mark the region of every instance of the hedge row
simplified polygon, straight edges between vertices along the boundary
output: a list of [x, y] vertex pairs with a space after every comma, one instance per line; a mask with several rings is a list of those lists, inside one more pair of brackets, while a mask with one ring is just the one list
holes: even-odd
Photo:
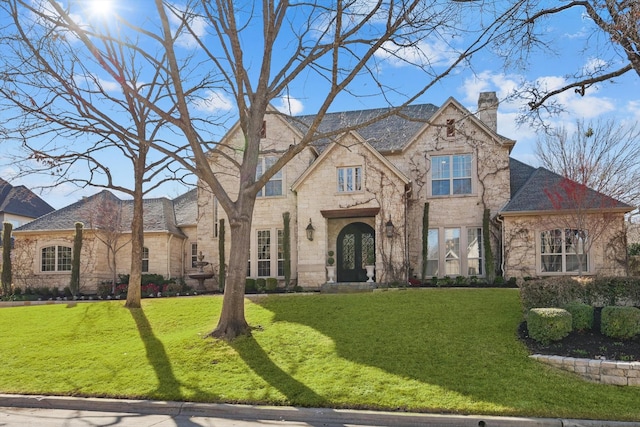
[[573, 303], [581, 303], [596, 307], [613, 306], [633, 306], [640, 307], [640, 277], [554, 277], [550, 278], [523, 281], [520, 287], [520, 296], [525, 313], [532, 308], [557, 307], [564, 307]]

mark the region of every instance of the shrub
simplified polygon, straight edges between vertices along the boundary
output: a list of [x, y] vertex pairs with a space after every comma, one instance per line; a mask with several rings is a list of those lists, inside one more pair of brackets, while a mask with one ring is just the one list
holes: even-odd
[[256, 286], [256, 280], [252, 278], [246, 278], [245, 285], [245, 293], [255, 293], [257, 289]]
[[552, 277], [554, 278], [537, 279], [525, 281], [521, 284], [520, 293], [522, 304], [525, 311], [537, 307], [562, 307], [573, 302], [578, 302], [587, 304], [597, 307], [620, 305], [640, 306], [640, 278], [620, 277], [596, 277], [592, 278], [562, 277]]
[[265, 292], [266, 288], [266, 279], [264, 278], [257, 278], [256, 281], [256, 290], [259, 292]]
[[589, 330], [593, 328], [594, 318], [594, 308], [589, 305], [581, 303], [570, 303], [564, 307], [572, 316], [572, 329], [578, 331]]
[[278, 284], [278, 280], [276, 278], [270, 277], [266, 279], [266, 291], [269, 292], [275, 292], [277, 289]]
[[601, 316], [601, 332], [605, 335], [613, 338], [622, 339], [628, 339], [632, 338], [636, 335], [640, 334], [640, 309], [633, 307], [623, 307], [607, 306], [602, 309]]
[[105, 282], [98, 284], [97, 291], [97, 295], [102, 298], [105, 298], [110, 295], [112, 290], [112, 286], [111, 283]]
[[558, 308], [534, 308], [529, 311], [527, 319], [527, 327], [529, 336], [545, 345], [552, 341], [558, 341], [567, 336], [572, 331], [572, 316], [568, 311]]

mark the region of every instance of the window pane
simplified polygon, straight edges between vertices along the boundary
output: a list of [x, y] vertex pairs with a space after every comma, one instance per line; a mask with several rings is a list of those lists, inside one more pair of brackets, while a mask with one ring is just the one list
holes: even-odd
[[270, 230], [259, 230], [257, 243], [258, 247], [258, 277], [265, 277], [271, 275], [271, 268], [270, 270], [271, 259]]
[[283, 230], [277, 230], [278, 240], [278, 245], [277, 249], [278, 255], [277, 254], [278, 264], [278, 271], [277, 276], [284, 276], [284, 235]]
[[71, 247], [58, 246], [58, 266], [57, 271], [71, 271], [72, 267], [72, 263], [71, 261], [72, 255], [72, 251]]
[[344, 178], [345, 170], [341, 168], [337, 170], [338, 174], [338, 186], [337, 191], [339, 192], [343, 192], [345, 191], [344, 182]]
[[352, 192], [353, 190], [353, 170], [352, 168], [348, 168], [347, 170], [346, 168], [346, 191], [348, 192]]
[[470, 194], [471, 192], [471, 181], [470, 177], [465, 179], [454, 179], [453, 182], [453, 194]]
[[357, 191], [361, 191], [362, 187], [362, 172], [360, 167], [356, 167], [355, 170], [355, 190]]
[[446, 179], [450, 178], [450, 156], [434, 156], [432, 159], [432, 167], [433, 173], [432, 175], [433, 179]]
[[482, 260], [483, 246], [482, 228], [469, 228], [467, 231], [467, 264], [468, 270], [467, 274], [471, 276], [476, 275], [483, 275], [483, 264]]
[[541, 260], [541, 268], [542, 272], [562, 272], [562, 255], [542, 255]]
[[52, 247], [47, 247], [42, 249], [42, 261], [41, 271], [55, 271], [55, 246], [50, 246]]
[[428, 234], [427, 268], [426, 273], [427, 276], [437, 276], [439, 272], [439, 246], [438, 235], [439, 237], [438, 229], [429, 229]]
[[433, 180], [432, 183], [432, 195], [436, 196], [441, 195], [448, 195], [449, 193], [449, 180]]
[[460, 228], [447, 228], [445, 231], [445, 274], [450, 275], [456, 275], [460, 274]]
[[456, 178], [471, 177], [471, 155], [457, 155], [453, 157], [453, 177]]

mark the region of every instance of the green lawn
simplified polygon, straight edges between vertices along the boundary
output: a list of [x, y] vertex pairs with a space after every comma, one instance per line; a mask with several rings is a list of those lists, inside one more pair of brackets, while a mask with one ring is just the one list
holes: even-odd
[[121, 397], [212, 402], [233, 402], [311, 406], [321, 406], [457, 413], [630, 420], [640, 420], [640, 388], [610, 386], [588, 383], [572, 375], [549, 368], [528, 358], [527, 350], [515, 337], [521, 313], [517, 289], [419, 289], [364, 294], [271, 296], [246, 302], [247, 319], [256, 328], [252, 338], [241, 338], [229, 344], [203, 337], [214, 328], [222, 302], [219, 296], [143, 300], [143, 309], [126, 310], [121, 301], [8, 308], [0, 309], [0, 392], [15, 393]]

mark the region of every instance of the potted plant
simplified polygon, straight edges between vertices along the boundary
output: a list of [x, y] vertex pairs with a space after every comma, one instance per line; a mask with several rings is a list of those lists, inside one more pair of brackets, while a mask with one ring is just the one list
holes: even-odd
[[368, 278], [367, 282], [370, 283], [374, 281], [373, 279], [375, 270], [375, 255], [373, 247], [371, 247], [367, 249], [365, 264], [366, 273]]
[[334, 255], [334, 251], [329, 250], [331, 251], [328, 251], [327, 264], [327, 274], [328, 278], [327, 283], [334, 283], [335, 277], [335, 268], [334, 264], [335, 262]]

